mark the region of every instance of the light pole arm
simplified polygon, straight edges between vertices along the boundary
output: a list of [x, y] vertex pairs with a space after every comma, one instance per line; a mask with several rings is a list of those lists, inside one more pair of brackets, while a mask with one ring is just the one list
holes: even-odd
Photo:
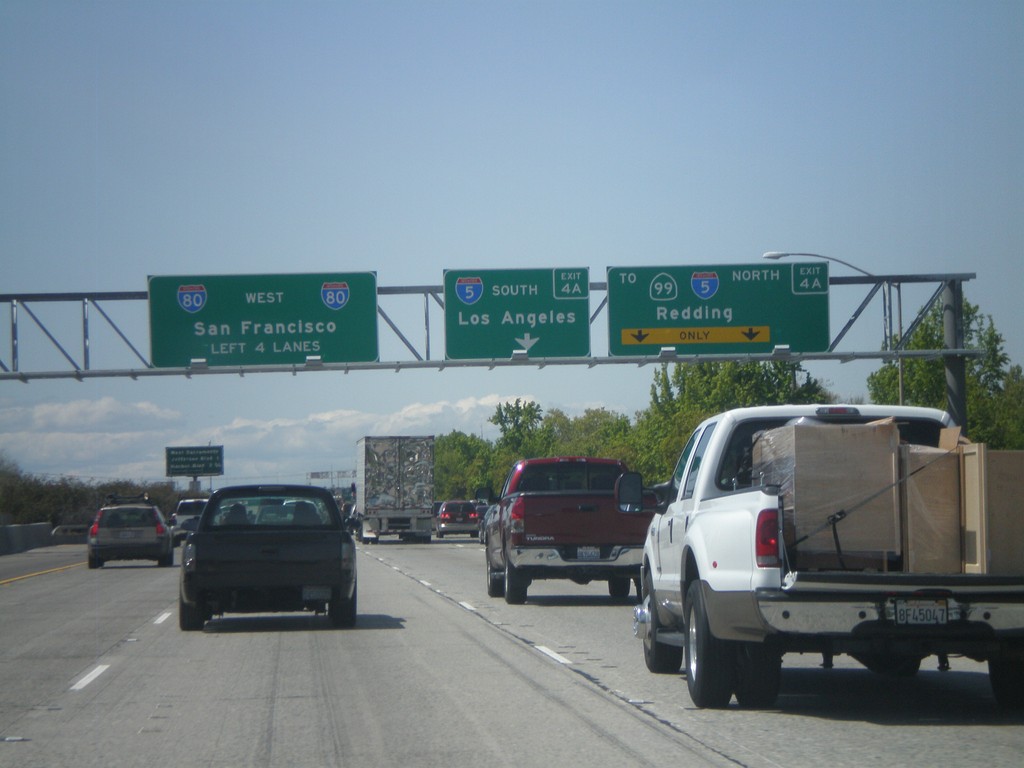
[[763, 254], [762, 258], [772, 260], [777, 260], [788, 257], [808, 257], [817, 258], [838, 263], [863, 274], [870, 277], [876, 277], [873, 274], [848, 262], [838, 258], [815, 253], [781, 252], [767, 252]]

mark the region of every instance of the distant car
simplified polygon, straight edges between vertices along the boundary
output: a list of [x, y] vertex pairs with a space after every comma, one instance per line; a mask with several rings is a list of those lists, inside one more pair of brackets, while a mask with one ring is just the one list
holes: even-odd
[[109, 497], [106, 505], [98, 511], [88, 531], [87, 538], [87, 550], [88, 568], [93, 569], [102, 567], [105, 562], [112, 560], [155, 560], [160, 567], [173, 566], [174, 554], [171, 529], [157, 506], [144, 497], [127, 498]]
[[447, 534], [463, 533], [477, 536], [479, 532], [479, 515], [476, 502], [461, 500], [444, 501], [437, 514], [436, 525], [436, 535], [439, 540]]
[[171, 517], [171, 523], [173, 539], [173, 546], [177, 547], [188, 535], [190, 528], [194, 531], [194, 526], [185, 526], [189, 521], [197, 520], [206, 504], [207, 499], [183, 499], [178, 502], [176, 510]]

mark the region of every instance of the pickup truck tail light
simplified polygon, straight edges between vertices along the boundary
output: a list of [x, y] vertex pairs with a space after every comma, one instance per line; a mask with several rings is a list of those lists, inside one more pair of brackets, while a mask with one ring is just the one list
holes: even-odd
[[525, 503], [522, 498], [517, 498], [513, 503], [509, 513], [510, 525], [509, 529], [511, 534], [522, 534], [525, 530], [524, 513], [525, 507]]
[[102, 516], [102, 511], [97, 513], [91, 526], [88, 534], [90, 537], [94, 537], [98, 536], [100, 520]]
[[778, 567], [780, 563], [779, 550], [779, 521], [777, 509], [764, 509], [759, 512], [755, 529], [755, 554], [757, 566], [767, 568]]

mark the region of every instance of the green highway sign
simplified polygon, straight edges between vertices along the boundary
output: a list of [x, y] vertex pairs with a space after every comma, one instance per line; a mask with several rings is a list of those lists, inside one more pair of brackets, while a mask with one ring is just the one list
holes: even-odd
[[589, 270], [585, 268], [533, 269], [444, 271], [446, 359], [507, 359], [517, 352], [533, 358], [554, 357], [588, 357], [590, 352], [589, 311]]
[[609, 355], [616, 356], [658, 355], [664, 347], [674, 347], [677, 353], [693, 355], [772, 352], [779, 345], [788, 345], [793, 352], [826, 351], [829, 345], [828, 263], [813, 263], [617, 268], [608, 268]]
[[196, 477], [201, 476], [223, 475], [223, 446], [185, 446], [181, 447], [165, 447], [166, 477], [182, 476]]
[[324, 363], [377, 361], [378, 357], [377, 292], [375, 272], [311, 274], [184, 276], [150, 276], [149, 281], [149, 308], [152, 364], [156, 367], [185, 367], [200, 359], [209, 367], [306, 363], [312, 357]]

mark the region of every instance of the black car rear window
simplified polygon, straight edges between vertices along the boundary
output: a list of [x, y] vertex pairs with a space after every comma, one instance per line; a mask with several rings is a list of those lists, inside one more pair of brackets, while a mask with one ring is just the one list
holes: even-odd
[[323, 499], [312, 497], [286, 496], [274, 497], [232, 497], [221, 497], [215, 504], [205, 523], [210, 529], [244, 527], [322, 529], [337, 527]]

